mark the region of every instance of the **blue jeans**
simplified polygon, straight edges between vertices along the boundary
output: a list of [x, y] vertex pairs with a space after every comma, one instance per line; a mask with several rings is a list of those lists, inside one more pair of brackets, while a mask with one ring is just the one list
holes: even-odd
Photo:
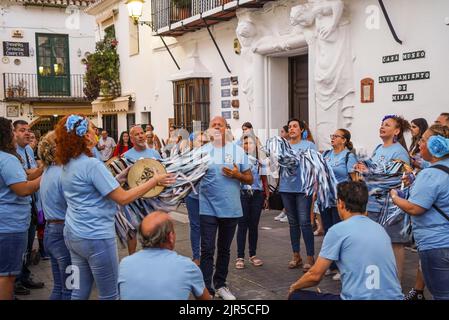
[[238, 258], [244, 258], [246, 240], [246, 236], [248, 232], [249, 252], [249, 257], [255, 256], [257, 247], [258, 235], [258, 227], [263, 206], [264, 199], [262, 191], [255, 190], [257, 191], [253, 191], [253, 195], [251, 195], [246, 191], [242, 191], [241, 199], [241, 203], [243, 211], [243, 216], [238, 220], [237, 243]]
[[28, 267], [31, 263], [31, 255], [33, 244], [35, 239], [36, 231], [36, 225], [34, 225], [31, 221], [27, 234], [27, 243], [25, 259], [24, 258], [22, 269], [20, 273], [17, 277], [16, 282], [20, 282], [24, 281], [25, 282], [30, 280], [31, 272]]
[[106, 239], [86, 239], [78, 238], [65, 228], [64, 231], [65, 242], [70, 252], [73, 267], [78, 267], [79, 273], [79, 286], [74, 286], [72, 292], [72, 300], [88, 300], [90, 296], [93, 282], [95, 281], [98, 292], [98, 296], [100, 300], [117, 300], [118, 296], [118, 258], [116, 238]]
[[[325, 235], [326, 235], [329, 229], [334, 225], [341, 221], [341, 219], [338, 213], [338, 211], [336, 207], [326, 208], [322, 213], [321, 211], [321, 218]], [[332, 270], [338, 270], [338, 268], [335, 262], [332, 262], [332, 263], [329, 269]]]
[[290, 295], [289, 300], [301, 300], [305, 301], [312, 300], [341, 300], [341, 296], [327, 293], [320, 293], [307, 290], [296, 290]]
[[44, 233], [44, 245], [46, 252], [51, 257], [51, 264], [54, 283], [53, 290], [50, 296], [50, 300], [70, 300], [72, 292], [66, 285], [66, 280], [69, 274], [67, 271], [67, 267], [71, 265], [70, 253], [65, 244], [63, 232], [64, 228], [64, 224], [50, 223], [46, 225]]
[[425, 283], [435, 300], [449, 300], [449, 248], [443, 248], [439, 249], [435, 249], [419, 251], [420, 260]]
[[199, 199], [192, 198], [187, 196], [185, 201], [187, 208], [190, 226], [190, 237], [193, 259], [198, 260], [200, 259], [200, 240], [201, 236], [200, 229], [199, 201]]
[[301, 231], [302, 231], [306, 249], [307, 256], [314, 256], [314, 237], [312, 228], [310, 215], [311, 211], [312, 200], [312, 196], [307, 196], [303, 193], [285, 193], [281, 193], [282, 201], [287, 212], [286, 212], [290, 228], [290, 234], [292, 249], [294, 253], [300, 253], [300, 243]]
[[[201, 251], [200, 268], [203, 274], [205, 285], [211, 295], [212, 295], [216, 292], [212, 287], [212, 279], [213, 277], [214, 288], [218, 290], [220, 288], [226, 286], [226, 280], [228, 272], [228, 268], [230, 259], [230, 248], [235, 232], [238, 221], [238, 218], [218, 218], [214, 216], [200, 215], [201, 241]], [[215, 274], [214, 271], [214, 260], [215, 248], [217, 245], [217, 256], [215, 266]]]
[[24, 232], [10, 233], [0, 233], [0, 277], [18, 276], [21, 272], [23, 266], [24, 256], [26, 252], [27, 244], [28, 232]]

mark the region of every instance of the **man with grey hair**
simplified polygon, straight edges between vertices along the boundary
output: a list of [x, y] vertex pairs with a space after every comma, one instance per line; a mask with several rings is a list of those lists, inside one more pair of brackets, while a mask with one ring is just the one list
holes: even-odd
[[205, 287], [202, 274], [199, 268], [188, 258], [177, 254], [174, 250], [176, 238], [173, 222], [166, 212], [156, 211], [144, 218], [139, 228], [140, 239], [143, 249], [136, 253], [123, 259], [120, 264], [118, 283], [120, 299], [125, 300], [187, 300], [191, 292], [199, 300], [207, 300], [211, 298], [208, 291]]
[[[232, 300], [236, 299], [227, 286], [226, 282], [230, 257], [230, 248], [235, 232], [239, 218], [243, 216], [240, 195], [241, 184], [253, 184], [253, 178], [249, 160], [243, 149], [231, 141], [227, 134], [227, 123], [223, 117], [214, 117], [211, 121], [208, 131], [213, 141], [202, 148], [209, 153], [212, 160], [209, 162], [208, 169], [200, 184], [199, 200], [201, 243], [201, 249], [200, 268], [203, 273], [206, 286], [211, 294], [220, 297], [224, 300]], [[214, 265], [214, 255], [217, 247], [217, 257]]]

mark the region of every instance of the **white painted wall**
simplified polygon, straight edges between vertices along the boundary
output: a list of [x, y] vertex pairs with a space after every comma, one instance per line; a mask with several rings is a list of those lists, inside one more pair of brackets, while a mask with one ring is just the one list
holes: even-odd
[[[449, 26], [445, 26], [445, 19], [449, 14], [449, 0], [433, 0], [430, 5], [428, 1], [414, 0], [398, 0], [385, 2], [391, 18], [400, 38], [405, 42], [401, 46], [394, 41], [376, 0], [345, 1], [350, 12], [352, 41], [354, 57], [354, 86], [356, 94], [353, 124], [351, 128], [355, 145], [358, 149], [364, 149], [370, 152], [379, 143], [378, 132], [380, 121], [385, 114], [395, 113], [403, 115], [408, 119], [423, 117], [432, 122], [440, 112], [449, 111], [449, 97], [446, 93], [449, 74], [449, 65], [447, 61]], [[121, 62], [122, 93], [136, 93], [135, 111], [137, 123], [141, 121], [140, 111], [152, 111], [152, 122], [160, 136], [166, 137], [168, 130], [168, 118], [173, 117], [173, 99], [172, 84], [168, 79], [177, 69], [159, 38], [151, 36], [151, 30], [145, 26], [140, 26], [140, 54], [129, 57], [129, 45], [128, 14], [125, 6], [122, 2], [116, 20], [116, 31], [119, 42], [118, 48]], [[178, 63], [182, 67], [197, 42], [201, 62], [212, 74], [210, 91], [211, 105], [211, 116], [221, 114], [220, 79], [234, 75], [241, 77], [243, 66], [243, 58], [235, 54], [233, 48], [237, 18], [211, 27], [216, 40], [233, 74], [227, 72], [208, 34], [206, 28], [174, 39], [165, 38]], [[288, 66], [287, 57], [279, 58], [265, 57], [262, 64], [262, 69], [255, 77], [261, 75], [269, 78], [265, 83], [263, 97], [257, 96], [258, 106], [263, 107], [263, 116], [270, 129], [279, 129], [288, 118]], [[392, 102], [392, 94], [397, 93], [398, 83], [378, 84], [378, 77], [383, 75], [412, 72], [417, 71], [431, 71], [431, 80], [407, 82], [409, 91], [415, 93], [415, 102]], [[382, 64], [382, 56], [417, 50], [426, 50], [427, 55], [425, 59], [387, 64]], [[251, 121], [261, 116], [250, 109], [239, 85], [240, 120], [229, 120], [233, 129], [239, 128], [244, 121]], [[375, 102], [370, 104], [360, 104], [360, 80], [368, 76], [375, 80]], [[365, 25], [368, 15], [364, 10], [371, 5], [378, 9], [379, 29], [369, 30]], [[144, 6], [144, 15], [141, 20], [149, 20], [151, 11], [149, 1]], [[309, 101], [311, 120], [313, 124], [314, 103]], [[311, 100], [314, 96], [313, 82], [309, 88]], [[305, 2], [297, 0], [288, 2], [293, 5]]]
[[[421, 117], [426, 118], [430, 125], [441, 112], [449, 112], [449, 96], [447, 92], [447, 84], [449, 80], [449, 65], [448, 61], [449, 43], [449, 26], [445, 25], [445, 18], [449, 16], [449, 1], [443, 0], [424, 1], [416, 0], [398, 0], [385, 2], [388, 11], [399, 38], [403, 41], [402, 46], [394, 41], [387, 24], [379, 7], [380, 19], [380, 28], [372, 30], [366, 28], [365, 23], [368, 16], [364, 10], [370, 5], [378, 6], [378, 1], [372, 0], [348, 1], [351, 5], [353, 45], [355, 57], [354, 74], [357, 102], [355, 110], [355, 119], [352, 130], [356, 147], [363, 147], [371, 152], [375, 146], [381, 142], [378, 136], [378, 130], [382, 117], [386, 114], [399, 114], [410, 120]], [[384, 75], [406, 73], [419, 71], [431, 71], [431, 80], [421, 80], [405, 82], [408, 86], [408, 91], [415, 94], [415, 101], [409, 102], [392, 102], [392, 94], [398, 94], [398, 83], [378, 84], [378, 77]], [[360, 104], [360, 80], [368, 76], [375, 80], [375, 103]], [[383, 64], [382, 56], [399, 53], [402, 58], [402, 53], [419, 50], [426, 50], [426, 58], [422, 59]]]
[[[0, 16], [0, 45], [4, 41], [28, 42], [31, 53], [29, 57], [9, 57], [9, 64], [0, 63], [0, 73], [28, 73], [37, 74], [36, 51], [36, 33], [65, 34], [69, 35], [70, 69], [71, 74], [85, 74], [85, 67], [81, 62], [85, 52], [93, 52], [95, 49], [95, 38], [94, 34], [95, 26], [95, 18], [86, 14], [81, 9], [77, 15], [71, 15], [63, 8], [40, 7], [32, 6], [25, 7], [20, 5], [12, 5], [6, 8], [6, 13]], [[11, 34], [14, 29], [23, 30], [24, 38], [12, 38]], [[15, 58], [21, 59], [21, 65], [15, 65], [13, 62]], [[0, 85], [0, 96], [4, 98], [3, 84]], [[78, 58], [78, 50], [81, 50], [82, 56]], [[3, 48], [1, 48], [1, 54], [3, 58]], [[2, 106], [1, 112], [5, 112]]]

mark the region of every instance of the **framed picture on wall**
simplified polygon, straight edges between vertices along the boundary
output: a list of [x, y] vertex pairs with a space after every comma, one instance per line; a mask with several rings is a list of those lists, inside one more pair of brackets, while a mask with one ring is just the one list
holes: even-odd
[[6, 110], [6, 116], [9, 117], [19, 117], [19, 106], [15, 105], [7, 105]]
[[222, 117], [225, 119], [231, 119], [231, 111], [223, 111], [222, 113]]

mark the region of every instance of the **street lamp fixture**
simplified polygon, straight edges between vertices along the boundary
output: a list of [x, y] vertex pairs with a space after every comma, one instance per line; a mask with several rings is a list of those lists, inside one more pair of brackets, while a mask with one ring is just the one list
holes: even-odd
[[124, 4], [126, 4], [128, 9], [129, 15], [134, 21], [137, 25], [139, 19], [142, 15], [142, 10], [144, 2], [144, 0], [129, 0]]

